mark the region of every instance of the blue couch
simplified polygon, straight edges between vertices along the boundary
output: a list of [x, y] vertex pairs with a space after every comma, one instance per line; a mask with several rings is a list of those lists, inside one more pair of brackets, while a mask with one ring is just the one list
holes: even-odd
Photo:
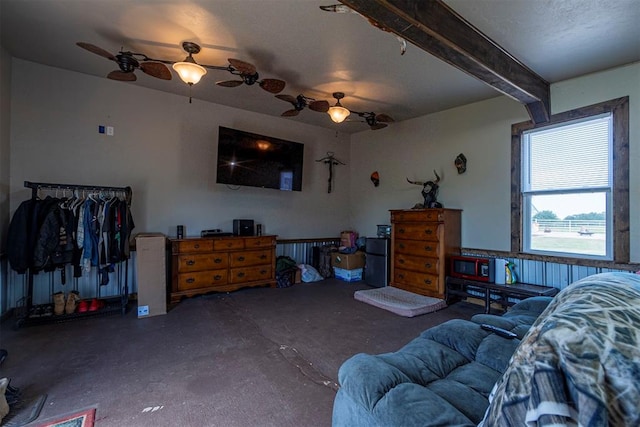
[[[629, 273], [601, 273], [575, 282], [551, 299], [546, 297], [530, 298], [515, 305], [504, 316], [476, 315], [470, 321], [452, 320], [427, 330], [396, 352], [378, 355], [357, 354], [344, 362], [339, 371], [340, 388], [334, 401], [333, 426], [472, 426], [501, 427], [526, 425], [528, 421], [537, 425], [640, 426], [640, 279], [640, 275]], [[483, 322], [516, 332], [518, 338], [508, 340], [480, 328]]]
[[350, 358], [341, 366], [338, 376], [340, 387], [334, 402], [333, 426], [415, 426], [419, 425], [462, 426], [475, 426], [481, 421], [487, 408], [489, 394], [497, 381], [506, 370], [509, 360], [521, 339], [508, 339], [482, 329], [479, 325], [485, 323], [512, 331], [522, 338], [551, 301], [551, 297], [533, 297], [520, 302], [502, 316], [483, 314], [474, 315], [471, 321], [455, 319], [429, 329], [396, 352], [378, 355], [358, 354]]

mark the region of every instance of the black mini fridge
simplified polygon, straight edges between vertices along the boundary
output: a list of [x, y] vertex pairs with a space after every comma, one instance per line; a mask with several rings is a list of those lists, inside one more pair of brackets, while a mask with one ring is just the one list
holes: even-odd
[[390, 239], [386, 238], [366, 238], [365, 245], [365, 252], [366, 256], [365, 261], [364, 276], [364, 280], [368, 285], [376, 287], [383, 287], [388, 285], [390, 276], [390, 266], [389, 262], [390, 244]]

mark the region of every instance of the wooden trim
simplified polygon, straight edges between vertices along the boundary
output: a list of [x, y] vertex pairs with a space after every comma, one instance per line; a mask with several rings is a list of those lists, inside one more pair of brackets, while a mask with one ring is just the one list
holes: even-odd
[[461, 248], [461, 253], [486, 257], [507, 258], [514, 258], [527, 260], [581, 266], [585, 267], [604, 268], [635, 272], [640, 270], [640, 263], [623, 263], [612, 261], [581, 258], [560, 257], [544, 255], [531, 254], [520, 252], [481, 249], [473, 248]]
[[474, 77], [488, 84], [500, 92], [524, 104], [533, 122], [542, 123], [549, 121], [550, 111], [550, 85], [513, 56], [466, 20], [441, 0], [339, 0], [344, 4], [366, 17], [379, 28], [392, 32], [409, 41], [423, 50]]
[[[513, 124], [511, 132], [511, 251], [518, 254], [522, 249], [522, 211], [521, 168], [522, 162], [521, 141], [522, 133], [527, 130], [563, 123], [604, 113], [612, 113], [613, 117], [613, 252], [613, 259], [615, 264], [625, 265], [629, 263], [630, 257], [629, 178], [629, 96], [619, 98], [556, 114], [551, 117], [548, 123], [537, 125], [530, 121]], [[556, 259], [556, 257], [546, 257], [545, 258]]]

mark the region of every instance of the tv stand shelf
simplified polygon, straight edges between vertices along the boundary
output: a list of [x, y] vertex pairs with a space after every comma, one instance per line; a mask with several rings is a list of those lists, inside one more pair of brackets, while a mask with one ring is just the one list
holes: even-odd
[[174, 239], [170, 239], [172, 256], [171, 267], [171, 283], [169, 293], [171, 303], [178, 303], [182, 298], [212, 292], [224, 292], [236, 290], [244, 287], [267, 286], [276, 287], [275, 272], [275, 257], [276, 235], [263, 235], [261, 236], [224, 236]]
[[559, 292], [557, 288], [545, 286], [522, 283], [510, 284], [496, 284], [448, 276], [446, 279], [446, 296], [447, 304], [460, 299], [455, 297], [479, 297], [468, 291], [474, 291], [483, 293], [485, 313], [490, 313], [491, 303], [496, 302], [502, 305], [506, 312], [507, 307], [514, 304], [509, 299], [517, 299], [519, 300], [535, 296], [553, 296]]

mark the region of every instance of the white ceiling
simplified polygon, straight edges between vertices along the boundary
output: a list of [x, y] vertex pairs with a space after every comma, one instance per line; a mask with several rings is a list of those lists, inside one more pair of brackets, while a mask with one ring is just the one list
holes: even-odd
[[[500, 95], [494, 89], [409, 44], [404, 55], [400, 55], [400, 44], [392, 34], [379, 30], [355, 13], [339, 14], [322, 11], [318, 6], [336, 4], [334, 0], [0, 0], [1, 44], [12, 56], [39, 63], [102, 77], [118, 67], [115, 63], [76, 46], [78, 41], [94, 44], [114, 54], [121, 49], [144, 53], [149, 57], [180, 61], [187, 55], [181, 48], [181, 41], [196, 41], [203, 49], [195, 58], [198, 63], [227, 66], [227, 58], [236, 58], [255, 64], [262, 78], [277, 78], [288, 82], [283, 94], [301, 94], [333, 102], [331, 94], [336, 91], [344, 92], [343, 106], [354, 110], [388, 114], [399, 121]], [[640, 0], [445, 0], [449, 6], [540, 76], [551, 83], [640, 60]], [[227, 71], [210, 70], [201, 82], [193, 87], [194, 109], [201, 100], [277, 116], [292, 107], [255, 85], [230, 88], [215, 86], [215, 81], [234, 79]], [[304, 109], [294, 120], [347, 132], [355, 132], [367, 129], [364, 123], [333, 124], [326, 114]], [[138, 80], [129, 84], [152, 88], [188, 97], [189, 89], [175, 74], [172, 81], [159, 80], [137, 71]]]

